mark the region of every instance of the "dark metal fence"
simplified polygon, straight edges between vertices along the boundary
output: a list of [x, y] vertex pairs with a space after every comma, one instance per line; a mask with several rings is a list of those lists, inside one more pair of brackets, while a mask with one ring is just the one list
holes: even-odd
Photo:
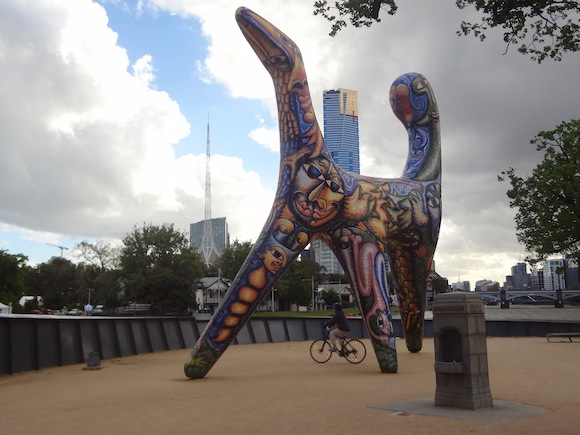
[[[18, 372], [86, 362], [90, 352], [97, 352], [102, 360], [145, 353], [192, 348], [209, 321], [188, 317], [78, 317], [30, 315], [0, 315], [0, 374], [12, 374]], [[323, 337], [322, 323], [329, 318], [255, 317], [236, 336], [235, 344], [272, 343], [290, 341], [305, 341]], [[487, 336], [544, 336], [548, 333], [563, 332], [580, 332], [580, 320], [576, 322], [556, 321], [486, 321]], [[351, 337], [367, 338], [368, 334], [360, 318], [354, 317], [349, 320], [352, 328]], [[432, 321], [428, 318], [425, 322], [425, 337], [433, 337]], [[402, 337], [401, 320], [394, 319], [395, 336]]]

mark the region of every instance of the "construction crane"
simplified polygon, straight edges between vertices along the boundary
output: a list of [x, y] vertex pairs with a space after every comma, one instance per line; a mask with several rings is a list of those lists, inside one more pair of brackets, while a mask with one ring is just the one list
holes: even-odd
[[60, 257], [63, 258], [63, 252], [64, 250], [68, 250], [69, 248], [63, 246], [47, 243], [46, 243], [47, 245], [55, 247], [60, 249], [61, 251]]

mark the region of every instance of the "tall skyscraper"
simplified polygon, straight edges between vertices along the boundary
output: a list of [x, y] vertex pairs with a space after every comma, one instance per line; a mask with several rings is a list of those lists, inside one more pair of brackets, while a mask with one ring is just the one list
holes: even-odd
[[523, 290], [528, 288], [530, 286], [528, 285], [529, 281], [527, 271], [527, 267], [526, 263], [519, 262], [511, 268], [511, 272], [512, 276], [514, 290]]
[[[325, 143], [335, 162], [340, 168], [353, 173], [360, 174], [359, 141], [358, 102], [358, 95], [356, 91], [340, 88], [336, 90], [328, 90], [323, 92], [324, 125], [324, 135]], [[337, 274], [343, 274], [344, 272], [340, 264], [328, 246], [320, 240], [314, 240], [311, 245], [314, 260], [326, 269], [326, 273]]]
[[323, 92], [324, 126], [324, 136], [326, 145], [338, 166], [347, 171], [360, 174], [359, 141], [358, 100], [358, 95], [356, 91], [341, 88], [337, 90], [328, 90]]

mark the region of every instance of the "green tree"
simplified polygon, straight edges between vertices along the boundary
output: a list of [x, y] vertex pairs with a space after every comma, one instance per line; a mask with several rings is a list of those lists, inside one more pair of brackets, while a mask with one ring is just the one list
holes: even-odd
[[20, 298], [25, 294], [25, 290], [26, 276], [28, 272], [28, 268], [26, 265], [27, 257], [21, 254], [10, 254], [4, 250], [0, 250], [0, 302], [7, 304], [12, 304], [14, 310], [17, 311]]
[[[517, 51], [540, 63], [548, 57], [560, 61], [566, 52], [576, 52], [580, 50], [580, 26], [578, 18], [580, 11], [580, 1], [567, 1], [527, 0], [523, 1], [507, 0], [455, 0], [456, 6], [461, 9], [473, 7], [484, 15], [478, 23], [462, 22], [457, 35], [472, 35], [483, 41], [489, 29], [497, 27], [504, 29], [503, 38], [507, 45], [506, 52], [511, 45], [519, 45]], [[314, 2], [314, 14], [322, 16], [332, 23], [330, 35], [333, 36], [347, 25], [347, 18], [354, 27], [368, 26], [380, 21], [379, 15], [382, 8], [390, 15], [394, 15], [398, 9], [395, 0], [337, 0], [330, 7], [327, 0]]]
[[332, 23], [330, 36], [334, 36], [343, 28], [347, 26], [346, 19], [350, 21], [353, 26], [358, 27], [364, 26], [369, 27], [375, 22], [381, 22], [379, 15], [382, 8], [390, 15], [394, 15], [398, 8], [394, 0], [345, 0], [335, 1], [333, 6], [329, 6], [327, 0], [320, 0], [314, 2], [314, 15], [320, 15]]
[[572, 120], [559, 124], [553, 131], [540, 131], [531, 142], [536, 145], [537, 150], [545, 152], [543, 160], [532, 172], [531, 176], [524, 178], [516, 175], [514, 168], [510, 168], [497, 177], [501, 181], [509, 181], [512, 187], [506, 192], [510, 200], [510, 207], [517, 209], [516, 219], [516, 232], [518, 240], [530, 255], [526, 260], [533, 264], [543, 260], [553, 254], [562, 255], [578, 263], [580, 259], [580, 120]]
[[340, 296], [338, 292], [334, 290], [322, 290], [321, 294], [322, 298], [325, 302], [326, 305], [331, 305], [335, 303], [336, 302], [340, 302]]
[[89, 288], [91, 292], [91, 301], [92, 305], [102, 304], [111, 307], [116, 307], [120, 305], [124, 302], [122, 296], [123, 292], [119, 282], [120, 274], [119, 266], [121, 250], [121, 247], [100, 240], [93, 243], [83, 241], [76, 245], [74, 251], [80, 263], [83, 267], [79, 270], [81, 286], [88, 298]]
[[219, 267], [221, 270], [224, 278], [231, 280], [233, 280], [237, 274], [254, 245], [249, 241], [240, 242], [237, 238], [229, 246], [225, 248], [218, 262]]
[[121, 248], [101, 240], [91, 243], [87, 241], [83, 241], [76, 245], [74, 251], [76, 254], [78, 260], [82, 263], [89, 264], [102, 270], [111, 270], [118, 267]]
[[315, 262], [309, 259], [305, 259], [301, 261], [295, 261], [289, 266], [275, 286], [281, 301], [280, 308], [284, 307], [287, 310], [290, 304], [295, 304], [298, 306], [306, 306], [310, 307], [312, 300], [312, 286], [319, 282], [316, 277], [320, 275], [321, 267]]
[[27, 292], [32, 296], [41, 296], [43, 301], [43, 307], [51, 309], [60, 309], [66, 306], [67, 308], [80, 307], [84, 304], [85, 300], [83, 296], [79, 293], [77, 266], [70, 261], [61, 257], [53, 257], [49, 262], [40, 264], [33, 268], [27, 276]]
[[142, 228], [135, 227], [123, 240], [123, 246], [120, 259], [121, 275], [126, 292], [126, 296], [133, 302], [149, 303], [157, 305], [165, 312], [175, 312], [184, 313], [188, 308], [196, 309], [195, 292], [199, 281], [203, 276], [203, 265], [200, 255], [190, 248], [187, 236], [183, 233], [174, 229], [173, 224], [165, 224], [158, 226], [151, 224], [144, 224]]

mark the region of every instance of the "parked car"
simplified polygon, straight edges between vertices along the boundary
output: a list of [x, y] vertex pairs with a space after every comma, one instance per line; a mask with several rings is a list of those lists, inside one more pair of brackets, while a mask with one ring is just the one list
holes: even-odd
[[104, 305], [96, 305], [92, 312], [92, 315], [95, 316], [101, 316], [105, 315], [104, 309]]
[[77, 316], [81, 315], [81, 311], [77, 308], [73, 308], [67, 312], [67, 315], [72, 315]]

